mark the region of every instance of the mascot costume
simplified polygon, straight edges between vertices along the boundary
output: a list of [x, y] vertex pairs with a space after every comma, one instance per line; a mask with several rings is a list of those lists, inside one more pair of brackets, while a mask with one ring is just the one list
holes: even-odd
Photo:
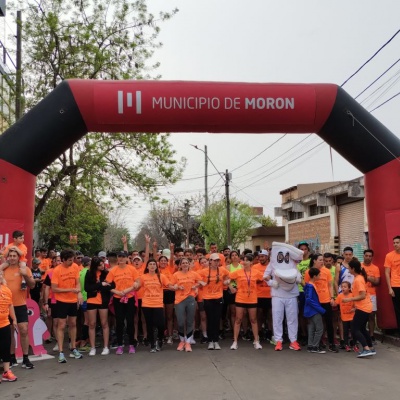
[[297, 350], [302, 350], [297, 342], [298, 324], [298, 300], [299, 292], [298, 285], [301, 281], [301, 276], [297, 269], [297, 263], [302, 260], [303, 252], [295, 247], [285, 243], [273, 242], [270, 254], [270, 262], [265, 271], [264, 278], [271, 288], [272, 304], [273, 327], [276, 344], [275, 350], [278, 351], [282, 350], [283, 331], [283, 321], [286, 313], [287, 326], [290, 343], [290, 349]]

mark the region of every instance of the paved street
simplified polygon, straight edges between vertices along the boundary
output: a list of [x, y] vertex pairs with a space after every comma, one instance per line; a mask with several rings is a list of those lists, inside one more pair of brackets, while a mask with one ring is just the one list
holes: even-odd
[[322, 355], [291, 351], [286, 348], [281, 352], [274, 352], [272, 346], [267, 343], [261, 351], [254, 350], [249, 342], [239, 342], [239, 351], [229, 351], [230, 340], [221, 341], [223, 349], [219, 351], [208, 351], [205, 345], [194, 345], [192, 353], [180, 353], [175, 350], [176, 346], [165, 346], [161, 353], [149, 354], [149, 348], [141, 346], [135, 355], [85, 357], [81, 360], [69, 359], [67, 364], [60, 364], [54, 359], [37, 362], [35, 370], [24, 370], [17, 366], [14, 370], [19, 379], [13, 383], [3, 382], [0, 386], [1, 399], [94, 399], [98, 400], [147, 399], [233, 400], [284, 399], [375, 399], [383, 398], [387, 400], [399, 398], [400, 386], [399, 370], [400, 360], [400, 348], [391, 345], [378, 343], [376, 356], [370, 359], [357, 359], [354, 353], [329, 353]]

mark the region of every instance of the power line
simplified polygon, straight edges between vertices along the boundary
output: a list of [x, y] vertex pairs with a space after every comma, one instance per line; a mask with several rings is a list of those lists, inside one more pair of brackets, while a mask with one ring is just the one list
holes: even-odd
[[396, 97], [400, 95], [400, 92], [399, 92], [393, 96], [379, 105], [380, 106], [375, 107], [373, 110], [369, 111], [372, 112], [376, 110], [393, 99]]

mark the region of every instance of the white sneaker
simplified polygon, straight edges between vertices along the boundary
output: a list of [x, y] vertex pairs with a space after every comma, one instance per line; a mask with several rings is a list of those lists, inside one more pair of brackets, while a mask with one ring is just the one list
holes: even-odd
[[209, 350], [214, 350], [214, 342], [209, 342], [208, 349]]
[[195, 345], [196, 343], [195, 339], [193, 338], [193, 334], [189, 339], [188, 341], [191, 345]]
[[88, 355], [91, 356], [95, 356], [96, 354], [96, 348], [91, 348]]
[[257, 350], [263, 349], [262, 348], [262, 347], [259, 341], [256, 341], [252, 344], [254, 344], [254, 348]]
[[102, 356], [109, 355], [110, 353], [110, 351], [108, 347], [104, 347], [101, 354]]
[[230, 348], [232, 350], [237, 350], [238, 348], [238, 346], [237, 341], [234, 341]]
[[217, 350], [221, 350], [221, 348], [218, 342], [214, 342], [214, 349]]
[[174, 344], [173, 343], [173, 337], [172, 336], [168, 336], [167, 340], [167, 344], [170, 345]]
[[57, 343], [53, 348], [53, 351], [59, 351], [59, 348]]

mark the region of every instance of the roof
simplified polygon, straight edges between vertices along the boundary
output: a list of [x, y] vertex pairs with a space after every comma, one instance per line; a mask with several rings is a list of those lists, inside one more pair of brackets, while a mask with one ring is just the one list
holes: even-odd
[[283, 226], [274, 226], [270, 227], [262, 226], [257, 228], [256, 228], [252, 231], [251, 236], [285, 236], [285, 227]]

